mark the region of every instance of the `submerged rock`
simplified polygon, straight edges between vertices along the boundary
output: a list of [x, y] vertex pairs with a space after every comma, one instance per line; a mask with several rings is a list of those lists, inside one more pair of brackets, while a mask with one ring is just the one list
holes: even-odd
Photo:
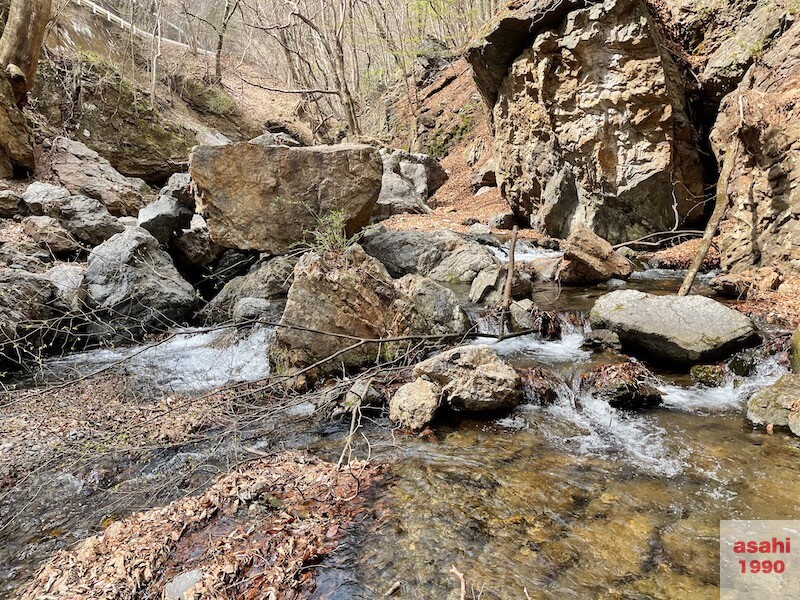
[[138, 335], [153, 330], [165, 330], [183, 321], [195, 305], [195, 292], [191, 285], [183, 279], [175, 268], [169, 255], [160, 249], [158, 241], [142, 228], [128, 228], [95, 248], [90, 254], [85, 279], [88, 291], [88, 303], [98, 314], [102, 321], [96, 324], [99, 329], [134, 335]]
[[663, 395], [656, 387], [661, 383], [652, 372], [639, 362], [631, 361], [625, 363], [599, 366], [581, 375], [581, 387], [589, 393], [605, 400], [614, 408], [633, 409], [653, 408], [661, 404]]
[[800, 379], [800, 375], [791, 374], [783, 376], [774, 384], [758, 392], [747, 402], [747, 416], [753, 423], [767, 425], [788, 426], [795, 435], [800, 435]]
[[487, 346], [476, 345], [459, 347], [443, 353], [416, 365], [413, 370], [414, 377], [422, 378], [434, 383], [441, 388], [443, 400], [452, 410], [467, 412], [492, 412], [511, 409], [518, 405], [522, 396], [520, 376], [513, 368], [503, 361]]
[[381, 188], [382, 166], [379, 152], [370, 146], [350, 144], [310, 147], [266, 146], [247, 142], [222, 146], [200, 146], [193, 151], [191, 159], [191, 176], [198, 194], [198, 210], [206, 219], [214, 242], [222, 246], [242, 250], [257, 250], [275, 255], [288, 253], [299, 242], [311, 237], [310, 233], [320, 226], [320, 219], [337, 212], [341, 213], [348, 235], [352, 236], [368, 224]]
[[412, 382], [404, 385], [392, 397], [389, 404], [390, 420], [403, 428], [414, 430], [421, 430], [432, 422], [441, 405], [442, 390], [438, 385], [424, 379], [419, 378]]
[[657, 296], [633, 290], [622, 290], [609, 293], [598, 299], [590, 314], [591, 327], [609, 329], [618, 334], [623, 346], [668, 363], [687, 364], [711, 361], [725, 357], [739, 349], [746, 347], [758, 338], [752, 322], [748, 317], [709, 298], [693, 295], [684, 297], [672, 296]]
[[633, 273], [633, 264], [627, 259], [616, 253], [610, 243], [600, 237], [583, 224], [578, 224], [573, 227], [569, 237], [563, 245], [565, 259], [559, 269], [557, 277], [563, 284], [588, 284], [608, 281], [613, 278], [625, 280]]

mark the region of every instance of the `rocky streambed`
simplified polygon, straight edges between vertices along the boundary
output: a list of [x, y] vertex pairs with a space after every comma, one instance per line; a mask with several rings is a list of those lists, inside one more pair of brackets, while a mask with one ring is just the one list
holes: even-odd
[[[624, 360], [617, 352], [586, 349], [588, 311], [608, 286], [560, 289], [552, 283], [538, 283], [532, 294], [540, 307], [562, 313], [562, 336], [554, 341], [531, 335], [500, 341], [477, 338], [516, 368], [548, 368], [562, 380], [547, 403], [524, 402], [512, 412], [481, 420], [450, 414], [420, 437], [396, 432], [381, 408], [363, 408], [358, 435], [352, 436], [350, 415], [333, 419], [323, 396], [299, 397], [272, 411], [256, 411], [232, 428], [224, 405], [207, 401], [212, 414], [196, 415], [193, 424], [173, 423], [186, 436], [166, 445], [163, 431], [148, 445], [137, 441], [119, 445], [124, 427], [104, 452], [91, 436], [75, 440], [86, 447], [84, 457], [69, 464], [58, 461], [58, 451], [0, 498], [3, 543], [0, 552], [0, 590], [11, 596], [59, 549], [66, 549], [128, 515], [207, 489], [223, 473], [245, 461], [293, 449], [303, 449], [335, 465], [349, 439], [352, 455], [382, 466], [384, 473], [363, 490], [369, 510], [332, 536], [329, 551], [322, 554], [306, 598], [374, 598], [390, 591], [407, 598], [459, 598], [460, 581], [452, 566], [464, 577], [467, 593], [486, 598], [642, 597], [661, 598], [718, 596], [718, 520], [731, 518], [794, 519], [800, 484], [794, 474], [800, 441], [779, 431], [770, 436], [755, 430], [745, 417], [745, 403], [752, 393], [776, 381], [788, 368], [767, 353], [746, 353], [744, 375], [729, 374], [714, 388], [693, 381], [687, 376], [654, 369], [664, 395], [661, 407], [634, 412], [618, 409], [579, 388], [582, 373]], [[235, 332], [186, 331], [156, 347], [94, 351], [44, 363], [48, 373], [123, 375], [152, 397], [160, 394], [179, 407], [182, 395], [201, 395], [224, 383], [224, 375], [241, 382], [260, 379], [268, 368], [253, 351], [270, 343], [269, 327]], [[659, 270], [641, 273], [626, 285], [658, 294], [674, 292], [680, 279]], [[197, 540], [184, 562], [171, 567], [171, 574], [190, 573], [206, 550]], [[228, 518], [253, 525], [253, 510], [240, 510]], [[160, 421], [168, 421], [172, 413], [154, 409]], [[468, 290], [454, 285], [464, 303]]]

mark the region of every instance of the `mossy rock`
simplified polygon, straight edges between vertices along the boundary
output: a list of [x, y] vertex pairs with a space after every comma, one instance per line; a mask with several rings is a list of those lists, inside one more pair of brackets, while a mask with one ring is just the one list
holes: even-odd
[[152, 184], [160, 184], [172, 174], [185, 169], [191, 147], [196, 144], [196, 135], [189, 129], [168, 121], [159, 106], [153, 106], [149, 97], [130, 80], [124, 77], [114, 65], [93, 52], [79, 52], [74, 59], [63, 58], [53, 62], [41, 60], [36, 86], [31, 95], [33, 106], [44, 116], [46, 123], [39, 128], [49, 127], [56, 131], [66, 130], [68, 136], [78, 139], [110, 161], [113, 166], [125, 176], [141, 178]]
[[723, 386], [728, 372], [726, 365], [695, 365], [690, 370], [691, 377], [694, 382], [705, 387], [711, 388]]

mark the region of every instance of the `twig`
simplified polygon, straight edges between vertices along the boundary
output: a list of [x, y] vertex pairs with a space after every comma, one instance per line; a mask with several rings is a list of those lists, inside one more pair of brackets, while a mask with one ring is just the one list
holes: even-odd
[[466, 600], [466, 584], [465, 579], [463, 573], [456, 569], [455, 565], [451, 565], [451, 569], [450, 572], [454, 574], [458, 579], [460, 583], [460, 600]]
[[503, 339], [505, 332], [507, 319], [513, 291], [513, 282], [515, 270], [515, 250], [518, 232], [518, 227], [515, 225], [512, 231], [509, 250], [509, 261], [507, 270], [502, 310], [499, 327], [499, 339]]

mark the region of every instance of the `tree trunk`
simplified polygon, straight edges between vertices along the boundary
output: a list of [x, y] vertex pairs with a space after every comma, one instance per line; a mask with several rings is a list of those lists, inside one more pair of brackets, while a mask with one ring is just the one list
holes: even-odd
[[12, 0], [8, 19], [0, 43], [0, 64], [4, 69], [13, 64], [17, 66], [23, 76], [12, 82], [17, 103], [23, 103], [27, 93], [33, 87], [39, 58], [46, 29], [51, 17], [52, 4], [51, 0]]
[[721, 171], [717, 187], [714, 211], [705, 230], [701, 245], [679, 291], [677, 296], [685, 296], [689, 294], [695, 279], [703, 263], [712, 244], [713, 239], [727, 210], [729, 202], [728, 193], [728, 184], [740, 146], [739, 135], [736, 131], [732, 142], [725, 153], [723, 169]]

